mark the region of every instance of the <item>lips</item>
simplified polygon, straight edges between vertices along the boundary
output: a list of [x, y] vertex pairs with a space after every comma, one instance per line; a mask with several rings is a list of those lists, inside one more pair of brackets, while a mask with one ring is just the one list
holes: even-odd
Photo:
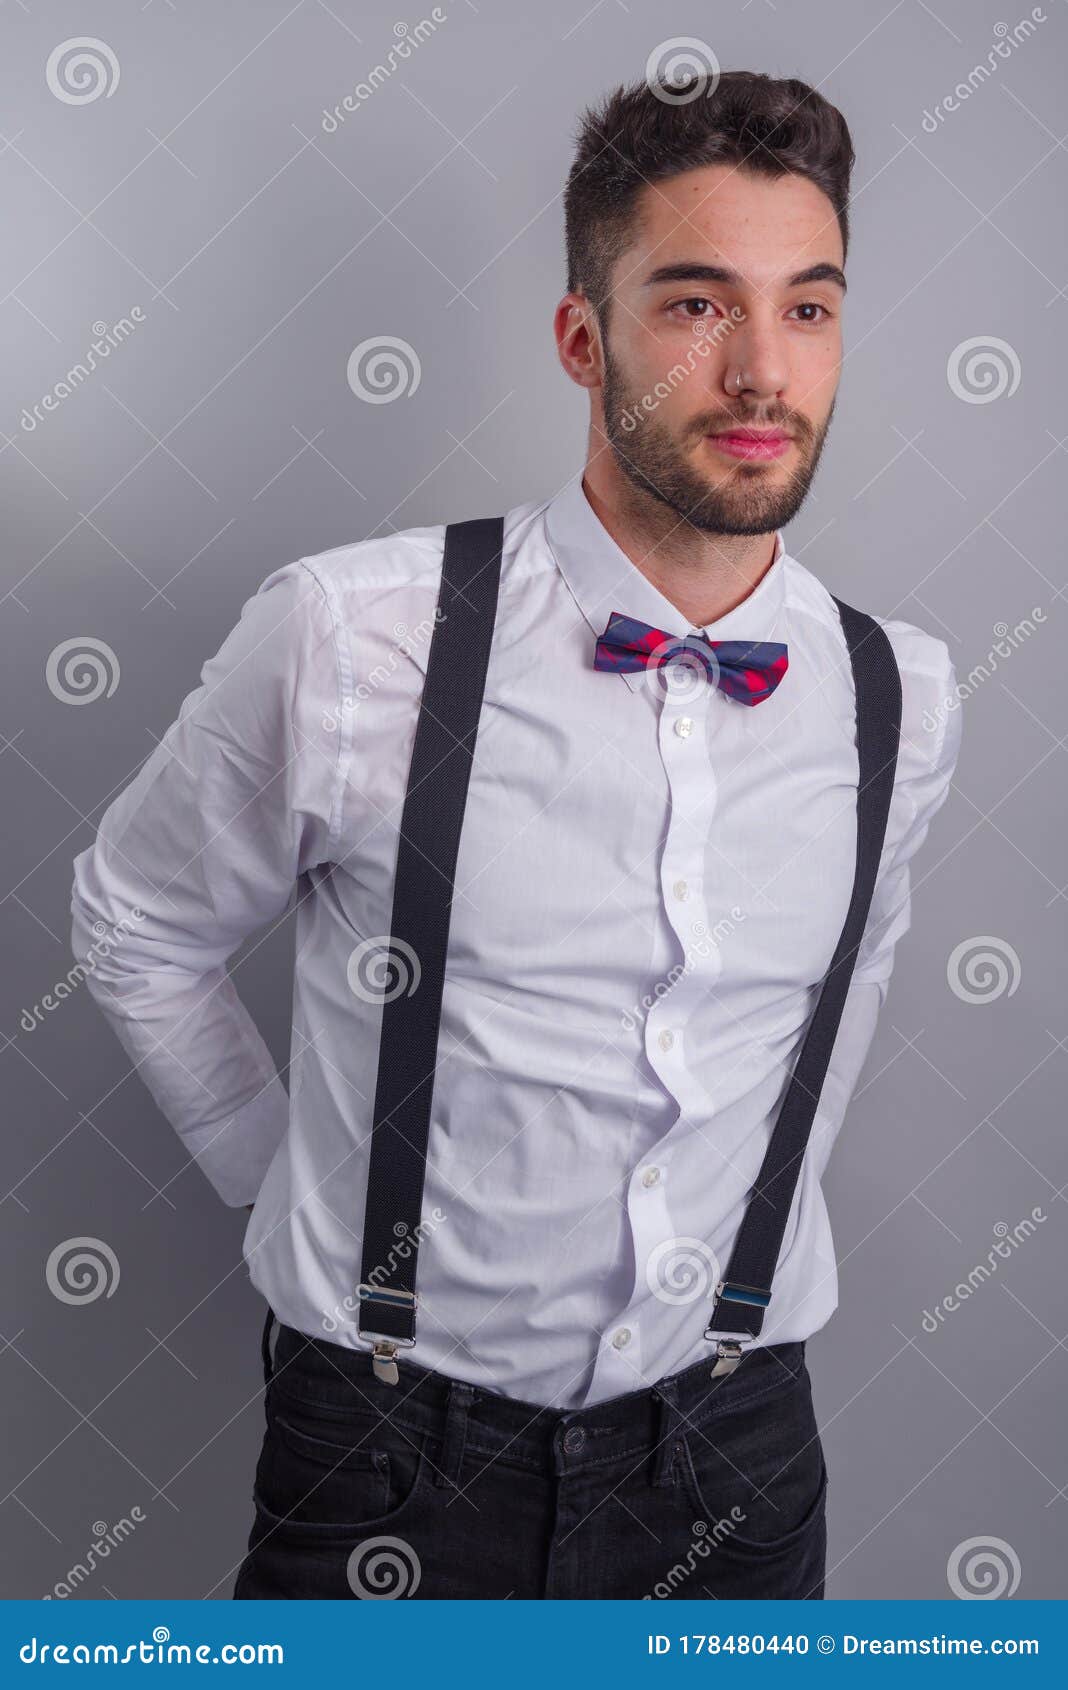
[[713, 438], [729, 438], [739, 440], [749, 440], [761, 443], [768, 443], [786, 441], [791, 437], [783, 431], [778, 429], [761, 430], [753, 428], [733, 427], [714, 433]]
[[779, 456], [789, 447], [792, 437], [779, 429], [763, 430], [748, 428], [730, 428], [706, 437], [719, 449], [732, 456], [740, 458], [769, 458]]

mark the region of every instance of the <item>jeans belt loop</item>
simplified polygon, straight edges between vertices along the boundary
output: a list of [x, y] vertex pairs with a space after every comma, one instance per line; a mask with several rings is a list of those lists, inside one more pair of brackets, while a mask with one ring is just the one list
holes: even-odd
[[681, 1422], [677, 1404], [677, 1383], [672, 1377], [658, 1383], [653, 1389], [653, 1395], [658, 1401], [660, 1410], [658, 1419], [657, 1438], [652, 1480], [653, 1485], [660, 1487], [669, 1486], [675, 1483], [674, 1469], [676, 1460], [675, 1447]]
[[445, 1413], [445, 1424], [439, 1468], [434, 1475], [436, 1485], [459, 1485], [466, 1438], [468, 1413], [475, 1397], [475, 1387], [465, 1382], [454, 1380], [450, 1382]]

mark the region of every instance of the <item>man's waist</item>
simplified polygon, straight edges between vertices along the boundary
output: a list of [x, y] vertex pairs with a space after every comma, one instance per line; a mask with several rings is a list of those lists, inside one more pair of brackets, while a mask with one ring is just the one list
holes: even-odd
[[539, 1470], [550, 1470], [560, 1451], [592, 1461], [655, 1448], [665, 1423], [665, 1404], [670, 1402], [678, 1421], [693, 1428], [763, 1398], [795, 1388], [804, 1373], [806, 1346], [804, 1340], [750, 1346], [733, 1373], [713, 1378], [714, 1347], [710, 1345], [707, 1358], [680, 1371], [585, 1408], [563, 1408], [528, 1400], [457, 1378], [404, 1356], [398, 1360], [398, 1385], [386, 1386], [374, 1378], [367, 1349], [355, 1349], [304, 1333], [282, 1322], [277, 1329], [271, 1388], [283, 1403], [287, 1395], [351, 1417], [356, 1427], [366, 1414], [381, 1414], [414, 1432], [440, 1436], [458, 1391], [464, 1393], [468, 1440], [490, 1459], [498, 1458]]

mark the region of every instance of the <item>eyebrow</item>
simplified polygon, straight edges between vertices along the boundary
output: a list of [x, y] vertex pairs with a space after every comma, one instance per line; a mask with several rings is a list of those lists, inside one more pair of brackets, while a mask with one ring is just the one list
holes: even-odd
[[[742, 286], [746, 281], [739, 273], [726, 267], [688, 260], [685, 260], [658, 267], [647, 277], [642, 285], [648, 287], [668, 282], [703, 282], [731, 286]], [[845, 293], [847, 284], [841, 267], [826, 261], [820, 261], [786, 278], [785, 287], [790, 288], [822, 282], [831, 282]]]

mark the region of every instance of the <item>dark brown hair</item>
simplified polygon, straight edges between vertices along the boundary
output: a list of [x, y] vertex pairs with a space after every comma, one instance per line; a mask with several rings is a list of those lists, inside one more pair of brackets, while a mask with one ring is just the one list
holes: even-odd
[[635, 237], [636, 200], [644, 186], [701, 166], [726, 162], [772, 178], [790, 172], [809, 178], [828, 198], [838, 219], [844, 251], [848, 244], [848, 194], [854, 151], [844, 116], [814, 89], [797, 79], [775, 79], [761, 72], [724, 72], [712, 92], [680, 99], [697, 81], [649, 85], [647, 80], [617, 89], [584, 113], [576, 137], [576, 150], [564, 197], [568, 291], [583, 291], [605, 320], [613, 267]]

